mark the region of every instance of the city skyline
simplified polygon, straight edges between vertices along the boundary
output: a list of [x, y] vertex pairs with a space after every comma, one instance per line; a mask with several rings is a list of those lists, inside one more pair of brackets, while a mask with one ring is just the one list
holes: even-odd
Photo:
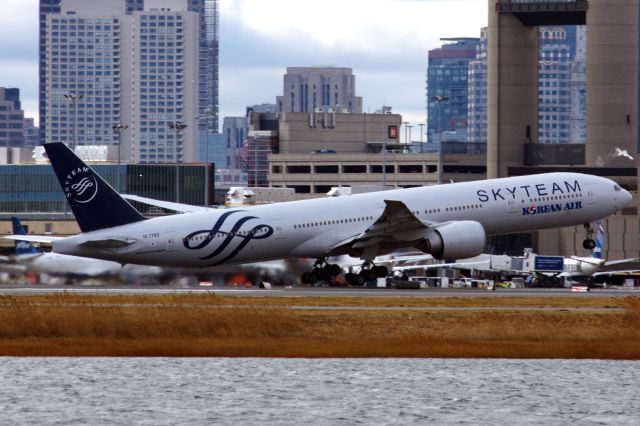
[[[220, 117], [243, 115], [247, 105], [271, 101], [281, 92], [282, 78], [288, 66], [311, 66], [321, 64], [350, 67], [358, 79], [357, 92], [363, 99], [363, 110], [373, 112], [384, 104], [389, 105], [407, 121], [424, 123], [424, 78], [427, 67], [427, 52], [438, 45], [441, 37], [477, 36], [481, 27], [487, 23], [487, 0], [380, 0], [369, 2], [354, 0], [348, 3], [330, 0], [325, 3], [323, 9], [315, 12], [310, 22], [308, 9], [294, 1], [278, 0], [266, 3], [254, 0], [220, 0]], [[0, 86], [20, 88], [26, 117], [37, 118], [38, 66], [38, 0], [6, 0], [5, 5], [13, 12], [0, 18], [0, 25], [3, 29], [0, 43]], [[354, 22], [353, 17], [357, 13], [362, 18]]]

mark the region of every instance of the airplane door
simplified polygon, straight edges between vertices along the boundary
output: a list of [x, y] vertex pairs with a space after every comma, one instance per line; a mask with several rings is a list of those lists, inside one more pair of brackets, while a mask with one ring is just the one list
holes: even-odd
[[177, 249], [177, 239], [175, 231], [171, 231], [167, 233], [166, 242], [167, 240], [166, 251], [169, 252], [176, 251]]
[[585, 203], [588, 204], [594, 204], [596, 201], [596, 187], [595, 183], [590, 185], [586, 185], [585, 192], [586, 192]]
[[274, 221], [274, 233], [275, 239], [286, 239], [285, 229], [284, 224], [282, 219], [278, 219]]
[[507, 211], [510, 213], [514, 213], [518, 211], [518, 205], [517, 200], [513, 199], [511, 200], [507, 200]]

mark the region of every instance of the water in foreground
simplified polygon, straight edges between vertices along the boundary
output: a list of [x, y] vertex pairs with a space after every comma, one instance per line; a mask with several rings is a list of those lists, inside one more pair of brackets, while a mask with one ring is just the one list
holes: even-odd
[[393, 424], [558, 424], [637, 424], [640, 407], [640, 361], [457, 359], [311, 359], [233, 358], [0, 358], [0, 424], [22, 425], [61, 424], [190, 424], [262, 425]]

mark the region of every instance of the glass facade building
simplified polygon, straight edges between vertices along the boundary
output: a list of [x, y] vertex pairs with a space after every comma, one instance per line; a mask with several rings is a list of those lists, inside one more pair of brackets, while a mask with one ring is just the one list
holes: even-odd
[[[6, 216], [15, 213], [63, 213], [69, 211], [63, 192], [51, 166], [47, 165], [0, 165], [0, 209]], [[176, 168], [172, 165], [92, 165], [93, 169], [113, 187], [117, 188], [120, 174], [121, 192], [167, 201], [176, 201]], [[180, 164], [180, 202], [195, 205], [208, 205], [213, 203], [213, 175], [207, 165]]]
[[[429, 51], [426, 91], [427, 119], [427, 142], [439, 142], [440, 136], [443, 132], [450, 132], [451, 138], [455, 140], [467, 141], [469, 91], [468, 78], [470, 62], [476, 59], [476, 53], [480, 40], [476, 38], [448, 38], [441, 40], [447, 43], [438, 48]], [[448, 97], [447, 101], [435, 102], [431, 99], [437, 96]]]

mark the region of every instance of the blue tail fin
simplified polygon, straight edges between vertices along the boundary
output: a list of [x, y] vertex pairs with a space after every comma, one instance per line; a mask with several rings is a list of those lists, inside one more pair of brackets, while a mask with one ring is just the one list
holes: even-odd
[[88, 232], [137, 222], [146, 219], [126, 201], [108, 184], [65, 145], [61, 142], [44, 144], [45, 150], [62, 188], [66, 198], [73, 212], [82, 232]]
[[591, 257], [601, 259], [602, 257], [604, 230], [602, 223], [598, 222], [597, 225], [597, 229], [595, 241], [595, 246], [592, 251]]
[[[15, 243], [15, 255], [35, 254], [40, 252], [30, 243], [32, 242], [16, 240]], [[12, 216], [13, 234], [16, 235], [27, 235], [20, 221], [16, 216]]]

